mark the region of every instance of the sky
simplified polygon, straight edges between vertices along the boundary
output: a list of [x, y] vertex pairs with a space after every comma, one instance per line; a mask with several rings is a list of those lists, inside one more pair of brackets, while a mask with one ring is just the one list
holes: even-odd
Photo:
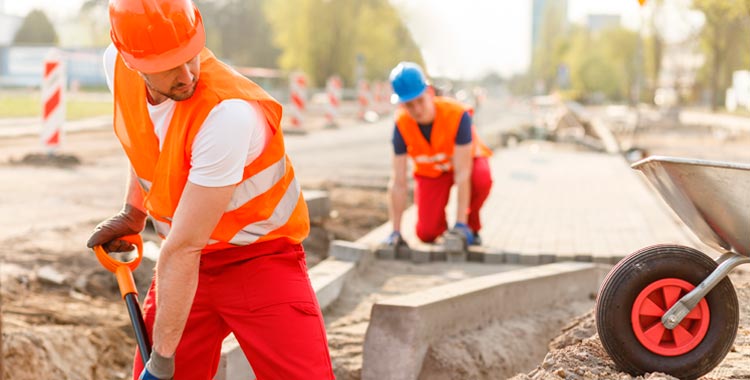
[[[448, 76], [456, 78], [477, 78], [489, 72], [497, 72], [505, 76], [524, 71], [528, 65], [530, 57], [531, 25], [531, 0], [438, 0], [389, 0], [402, 10], [415, 40], [422, 50], [429, 74], [437, 76]], [[620, 14], [625, 25], [632, 28], [639, 28], [640, 10], [637, 0], [568, 0], [568, 17], [573, 22], [584, 22], [588, 13]], [[75, 15], [83, 0], [0, 0], [6, 14], [25, 15], [31, 8], [42, 8], [52, 19], [59, 19]]]

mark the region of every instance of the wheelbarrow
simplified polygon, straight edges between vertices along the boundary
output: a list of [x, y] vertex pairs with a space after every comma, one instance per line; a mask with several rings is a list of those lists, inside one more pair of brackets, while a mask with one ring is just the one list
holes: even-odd
[[695, 235], [715, 252], [716, 260], [696, 249], [678, 245], [655, 245], [636, 251], [619, 262], [607, 275], [598, 294], [596, 308], [596, 326], [603, 346], [620, 370], [636, 375], [652, 372], [663, 372], [682, 379], [695, 379], [709, 372], [719, 364], [731, 349], [738, 329], [739, 317], [738, 298], [727, 274], [737, 266], [750, 262], [750, 165], [693, 159], [654, 156], [634, 163], [632, 167], [643, 172], [648, 181]]

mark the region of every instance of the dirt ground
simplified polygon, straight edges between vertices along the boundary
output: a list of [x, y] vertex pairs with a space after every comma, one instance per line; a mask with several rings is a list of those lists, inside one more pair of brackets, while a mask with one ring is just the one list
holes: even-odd
[[[674, 377], [660, 373], [655, 373], [635, 377], [619, 371], [604, 349], [596, 333], [594, 314], [593, 310], [571, 321], [561, 334], [550, 343], [550, 351], [539, 366], [531, 372], [513, 377], [512, 380], [551, 380], [567, 379], [571, 380], [598, 379], [639, 380], [643, 379], [656, 380], [679, 380]], [[707, 380], [750, 379], [750, 365], [747, 360], [750, 355], [750, 302], [750, 273], [738, 268], [731, 276], [740, 300], [740, 323], [734, 346], [723, 362], [711, 372], [701, 379]]]

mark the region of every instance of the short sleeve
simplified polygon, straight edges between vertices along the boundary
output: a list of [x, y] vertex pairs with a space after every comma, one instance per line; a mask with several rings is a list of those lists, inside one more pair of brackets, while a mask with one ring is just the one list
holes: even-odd
[[468, 144], [472, 142], [472, 119], [468, 112], [464, 112], [460, 121], [458, 130], [455, 141], [456, 145], [464, 145]]
[[407, 153], [407, 149], [406, 144], [397, 126], [394, 126], [392, 141], [395, 155], [401, 155]]
[[258, 145], [262, 148], [265, 143], [263, 136], [266, 125], [260, 125], [257, 110], [246, 101], [238, 99], [230, 99], [220, 103], [210, 112], [194, 140], [191, 161], [191, 167], [188, 179], [191, 183], [207, 187], [221, 187], [236, 184], [241, 182], [249, 151], [259, 151], [253, 146]]

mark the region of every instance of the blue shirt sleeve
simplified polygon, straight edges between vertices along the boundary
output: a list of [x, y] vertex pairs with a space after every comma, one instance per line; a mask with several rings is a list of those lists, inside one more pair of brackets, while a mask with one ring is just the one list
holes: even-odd
[[394, 126], [394, 129], [392, 141], [395, 155], [401, 155], [407, 153], [407, 148], [404, 140], [397, 126]]
[[468, 144], [472, 142], [472, 119], [468, 112], [464, 112], [460, 121], [458, 130], [455, 141], [456, 145], [463, 145]]

